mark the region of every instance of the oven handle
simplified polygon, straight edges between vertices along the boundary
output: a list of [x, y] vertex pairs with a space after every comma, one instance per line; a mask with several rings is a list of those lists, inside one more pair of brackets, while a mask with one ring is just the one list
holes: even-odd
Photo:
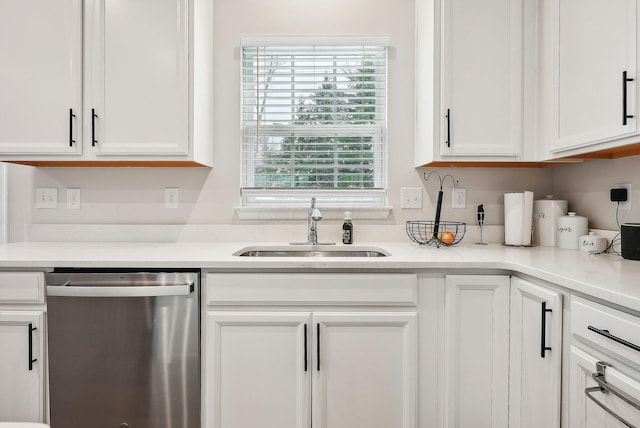
[[638, 428], [633, 425], [620, 416], [610, 409], [604, 404], [592, 395], [593, 392], [607, 392], [599, 386], [591, 387], [585, 389], [585, 395], [606, 412], [624, 425], [630, 428]]
[[592, 374], [592, 378], [599, 386], [589, 387], [585, 389], [586, 396], [609, 414], [629, 428], [636, 428], [636, 426], [631, 424], [606, 406], [591, 394], [594, 392], [610, 393], [619, 398], [623, 401], [637, 410], [640, 410], [640, 401], [639, 401], [625, 392], [607, 382], [605, 377], [606, 367], [610, 365], [603, 361], [598, 361], [596, 364], [596, 372]]
[[157, 286], [74, 286], [67, 283], [59, 285], [51, 285], [47, 286], [47, 296], [53, 296], [76, 297], [152, 297], [175, 296], [185, 296], [194, 292], [194, 282], [184, 284], [173, 284]]

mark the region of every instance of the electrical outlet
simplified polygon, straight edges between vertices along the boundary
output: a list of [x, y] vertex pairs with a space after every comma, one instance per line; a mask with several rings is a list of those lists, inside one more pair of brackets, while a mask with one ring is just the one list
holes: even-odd
[[452, 208], [457, 209], [462, 209], [466, 208], [466, 188], [454, 187], [452, 191]]
[[632, 209], [631, 200], [631, 183], [620, 183], [614, 185], [613, 188], [626, 188], [627, 190], [627, 201], [621, 201], [619, 204], [619, 209], [622, 210], [630, 210]]
[[401, 208], [418, 209], [422, 208], [422, 188], [401, 188]]
[[165, 208], [178, 208], [179, 206], [179, 188], [165, 188]]
[[80, 209], [81, 205], [81, 202], [80, 189], [75, 188], [77, 189], [67, 189], [67, 196], [66, 205], [67, 209]]
[[36, 188], [36, 209], [57, 209], [58, 201], [58, 188]]

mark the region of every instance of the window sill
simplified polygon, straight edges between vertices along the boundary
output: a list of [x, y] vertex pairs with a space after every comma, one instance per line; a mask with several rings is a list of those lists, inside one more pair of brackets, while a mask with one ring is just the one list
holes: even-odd
[[[303, 219], [307, 219], [308, 207], [296, 206], [298, 207], [235, 207], [238, 219], [243, 220], [280, 220]], [[388, 218], [393, 208], [392, 206], [367, 207], [356, 206], [352, 207], [319, 207], [324, 219], [343, 219], [346, 211], [352, 212], [352, 219], [380, 220], [384, 220]]]

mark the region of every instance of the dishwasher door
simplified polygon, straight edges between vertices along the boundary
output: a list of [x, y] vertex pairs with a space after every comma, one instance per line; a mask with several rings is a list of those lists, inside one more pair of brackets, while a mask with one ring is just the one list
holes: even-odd
[[50, 388], [50, 418], [52, 428], [188, 428], [200, 426], [200, 360], [199, 273], [195, 272], [96, 272], [54, 273], [46, 275], [47, 289], [48, 341]]

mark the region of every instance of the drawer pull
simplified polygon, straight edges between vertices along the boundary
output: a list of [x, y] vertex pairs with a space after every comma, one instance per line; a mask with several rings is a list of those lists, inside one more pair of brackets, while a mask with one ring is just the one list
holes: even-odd
[[640, 351], [640, 346], [630, 342], [611, 334], [608, 330], [602, 329], [597, 328], [592, 326], [588, 326], [588, 330], [592, 331], [614, 341], [630, 348], [636, 351]]
[[627, 93], [628, 89], [627, 87], [627, 83], [635, 80], [627, 77], [627, 71], [623, 71], [622, 76], [622, 89], [623, 93], [622, 104], [622, 125], [625, 126], [627, 125], [627, 119], [634, 118], [634, 115], [629, 115], [627, 111]]
[[37, 330], [37, 328], [33, 327], [33, 323], [29, 323], [28, 326], [28, 363], [29, 371], [33, 371], [33, 363], [38, 362], [36, 361], [38, 360], [33, 358], [33, 331]]
[[601, 361], [596, 363], [596, 373], [592, 373], [592, 378], [599, 386], [585, 388], [585, 395], [605, 411], [626, 426], [630, 428], [637, 428], [636, 426], [630, 423], [607, 407], [600, 401], [591, 394], [595, 392], [610, 393], [619, 398], [626, 403], [638, 410], [640, 410], [640, 402], [623, 391], [612, 385], [608, 384], [605, 378], [605, 369], [609, 364]]
[[320, 342], [321, 344], [320, 337], [320, 323], [318, 323], [317, 326], [317, 337], [316, 335], [317, 343], [317, 370], [319, 373], [320, 369]]
[[304, 327], [304, 371], [307, 372], [308, 370], [308, 356], [307, 351], [308, 345], [307, 340], [308, 336], [307, 331], [307, 325], [305, 322]]
[[546, 351], [551, 351], [552, 348], [546, 346], [546, 314], [553, 311], [550, 309], [546, 308], [547, 302], [542, 301], [541, 306], [541, 358], [545, 358]]

